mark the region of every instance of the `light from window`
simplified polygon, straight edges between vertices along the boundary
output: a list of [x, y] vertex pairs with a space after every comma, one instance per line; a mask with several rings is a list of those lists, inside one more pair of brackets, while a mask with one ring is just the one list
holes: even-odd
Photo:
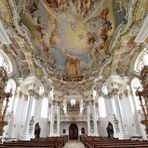
[[33, 99], [31, 112], [31, 116], [34, 116], [35, 112], [35, 107], [36, 103], [35, 99]]
[[48, 99], [47, 98], [43, 98], [42, 102], [41, 111], [41, 118], [47, 118], [48, 116]]
[[114, 114], [118, 114], [117, 113], [115, 102], [115, 101], [116, 100], [112, 99], [111, 100], [113, 111]]
[[99, 111], [100, 117], [106, 117], [106, 112], [105, 101], [103, 97], [101, 97], [97, 100], [99, 100]]
[[12, 64], [8, 56], [2, 51], [0, 51], [0, 66], [5, 68], [7, 72], [7, 73], [11, 73], [12, 71]]

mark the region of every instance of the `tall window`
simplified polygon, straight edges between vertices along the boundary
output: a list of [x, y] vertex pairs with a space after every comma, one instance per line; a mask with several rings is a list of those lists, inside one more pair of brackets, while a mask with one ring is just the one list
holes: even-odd
[[35, 108], [36, 102], [34, 98], [33, 99], [31, 112], [31, 116], [34, 116], [35, 112]]
[[135, 62], [134, 69], [134, 71], [140, 73], [142, 69], [144, 66], [144, 65], [148, 65], [148, 49], [146, 48], [145, 47], [141, 53], [140, 53]]
[[8, 74], [12, 72], [12, 66], [11, 62], [6, 54], [1, 50], [0, 53], [0, 67], [4, 67], [6, 70]]
[[42, 102], [41, 113], [41, 118], [47, 118], [48, 116], [48, 99], [47, 98], [43, 98]]
[[106, 117], [106, 112], [105, 101], [103, 97], [100, 97], [98, 101], [99, 101], [99, 111], [100, 117]]

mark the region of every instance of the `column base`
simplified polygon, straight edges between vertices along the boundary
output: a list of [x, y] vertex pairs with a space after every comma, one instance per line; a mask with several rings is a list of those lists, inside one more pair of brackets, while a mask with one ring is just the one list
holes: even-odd
[[99, 136], [99, 134], [95, 133], [90, 133], [86, 135], [90, 136]]
[[49, 137], [60, 137], [60, 134], [51, 133], [50, 135], [49, 133]]
[[114, 133], [114, 137], [120, 139], [130, 139], [129, 135], [126, 133], [124, 132], [120, 133], [122, 132], [118, 133]]
[[35, 138], [34, 134], [27, 134], [25, 133], [20, 136], [20, 140], [30, 140], [34, 138]]

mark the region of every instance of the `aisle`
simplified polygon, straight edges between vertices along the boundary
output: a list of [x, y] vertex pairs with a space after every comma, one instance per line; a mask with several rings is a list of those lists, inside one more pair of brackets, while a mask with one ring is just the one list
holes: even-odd
[[65, 148], [86, 148], [84, 146], [80, 141], [76, 140], [69, 140], [64, 147]]

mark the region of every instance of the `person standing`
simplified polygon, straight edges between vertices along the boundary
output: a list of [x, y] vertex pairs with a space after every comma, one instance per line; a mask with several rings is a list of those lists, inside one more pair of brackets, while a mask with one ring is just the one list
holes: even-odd
[[108, 137], [113, 137], [114, 132], [112, 123], [110, 122], [109, 121], [107, 128], [106, 127], [107, 131]]
[[35, 128], [34, 135], [35, 133], [35, 138], [40, 138], [40, 133], [41, 129], [38, 122], [35, 124]]

